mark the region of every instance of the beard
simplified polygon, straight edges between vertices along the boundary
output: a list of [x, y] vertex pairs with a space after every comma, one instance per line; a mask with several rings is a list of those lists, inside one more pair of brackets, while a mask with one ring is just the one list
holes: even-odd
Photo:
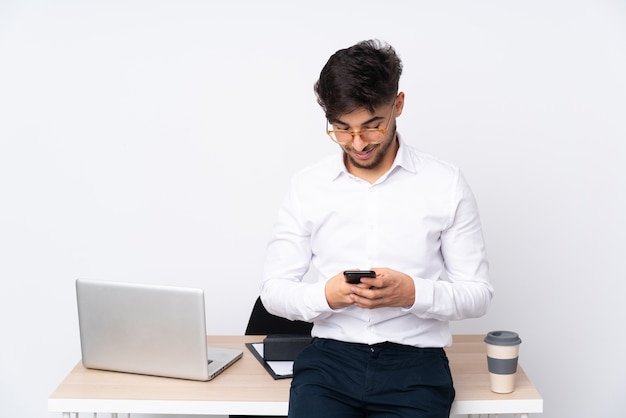
[[396, 141], [395, 128], [391, 136], [390, 140], [381, 143], [376, 145], [369, 145], [363, 150], [373, 149], [378, 148], [373, 156], [372, 160], [368, 162], [364, 162], [356, 159], [348, 152], [344, 148], [344, 154], [352, 165], [357, 168], [362, 169], [368, 170], [377, 168], [381, 163], [386, 155], [390, 152], [392, 146]]

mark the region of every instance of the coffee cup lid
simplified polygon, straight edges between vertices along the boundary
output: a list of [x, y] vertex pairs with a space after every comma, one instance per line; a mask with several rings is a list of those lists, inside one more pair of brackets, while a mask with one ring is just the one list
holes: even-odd
[[509, 346], [520, 344], [522, 342], [518, 334], [514, 332], [510, 331], [492, 331], [487, 334], [484, 340], [485, 343], [494, 345]]

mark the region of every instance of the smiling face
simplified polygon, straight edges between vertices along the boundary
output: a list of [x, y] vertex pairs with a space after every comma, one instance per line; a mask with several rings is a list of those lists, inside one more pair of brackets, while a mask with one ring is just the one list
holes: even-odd
[[[387, 171], [393, 163], [398, 147], [396, 136], [396, 125], [395, 120], [402, 112], [404, 101], [404, 94], [400, 92], [392, 105], [382, 106], [373, 113], [365, 109], [359, 109], [339, 117], [332, 124], [332, 128], [336, 130], [347, 131], [352, 135], [351, 141], [340, 144], [344, 152], [346, 167], [350, 173], [370, 181], [375, 180]], [[368, 135], [361, 135], [360, 132], [369, 129], [382, 129], [386, 131], [379, 141], [368, 141]]]

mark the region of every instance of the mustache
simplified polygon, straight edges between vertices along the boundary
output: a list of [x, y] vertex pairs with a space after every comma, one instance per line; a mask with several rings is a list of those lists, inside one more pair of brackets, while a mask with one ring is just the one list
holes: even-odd
[[365, 153], [370, 151], [376, 148], [379, 144], [369, 144], [361, 150], [357, 150], [353, 147], [351, 145], [346, 148], [346, 150], [351, 151], [362, 153]]

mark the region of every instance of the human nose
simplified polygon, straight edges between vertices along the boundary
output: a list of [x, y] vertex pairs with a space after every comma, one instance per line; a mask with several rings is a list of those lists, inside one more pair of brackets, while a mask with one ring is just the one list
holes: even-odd
[[368, 142], [364, 141], [361, 136], [361, 132], [353, 132], [352, 135], [352, 146], [355, 150], [359, 151], [365, 148], [368, 144]]

